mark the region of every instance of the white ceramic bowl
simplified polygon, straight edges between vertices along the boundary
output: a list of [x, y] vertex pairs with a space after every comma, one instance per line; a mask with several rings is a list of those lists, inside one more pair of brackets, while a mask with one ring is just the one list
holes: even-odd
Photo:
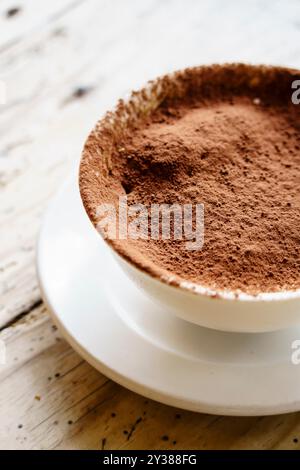
[[[107, 240], [119, 263], [133, 281], [137, 284], [152, 298], [174, 314], [190, 322], [213, 329], [236, 332], [265, 332], [289, 327], [300, 323], [300, 290], [260, 294], [255, 296], [227, 291], [213, 291], [206, 287], [175, 278], [159, 269], [143, 265], [136, 260], [133, 253], [124, 251], [122, 244], [116, 240]], [[111, 191], [110, 184], [99, 185], [99, 174], [105, 165], [109, 168], [110, 154], [109, 137], [112, 133], [116, 142], [127, 121], [139, 119], [140, 114], [144, 115], [155, 109], [167, 94], [183, 93], [185, 85], [185, 70], [150, 83], [149, 87], [142, 91], [134, 93], [127, 103], [121, 103], [114, 112], [108, 114], [98, 122], [85, 144], [80, 167], [80, 190], [84, 206], [93, 224], [97, 225], [95, 210], [105, 191]], [[277, 67], [255, 66], [239, 64], [218, 66], [230, 76], [230, 86], [234, 88], [244, 81], [247, 87], [255, 93], [260, 82], [265, 86], [273, 86], [275, 82], [286, 95], [287, 100], [290, 96], [290, 82], [300, 76], [300, 71]], [[200, 86], [210, 76], [211, 70], [209, 66], [192, 69], [199, 80], [195, 86]], [[214, 70], [213, 80], [220, 80]]]
[[218, 296], [203, 287], [190, 284], [181, 286], [170, 285], [146, 273], [116, 254], [115, 258], [121, 267], [133, 281], [148, 295], [156, 302], [164, 306], [166, 310], [187, 321], [206, 327], [223, 331], [238, 332], [266, 332], [287, 328], [300, 323], [300, 291], [261, 294], [255, 297], [244, 294], [240, 294], [237, 299], [235, 293], [225, 292], [219, 292]]

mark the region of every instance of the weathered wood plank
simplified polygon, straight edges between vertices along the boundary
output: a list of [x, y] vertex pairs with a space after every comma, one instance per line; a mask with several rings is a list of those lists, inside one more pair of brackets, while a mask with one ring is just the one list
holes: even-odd
[[42, 2], [35, 0], [25, 0], [14, 3], [10, 0], [5, 0], [0, 3], [0, 29], [1, 33], [0, 40], [0, 53], [7, 50], [11, 47], [23, 40], [26, 35], [31, 34], [36, 30], [40, 30], [49, 24], [57, 21], [69, 13], [72, 9], [77, 7], [84, 0], [53, 0], [50, 2]]

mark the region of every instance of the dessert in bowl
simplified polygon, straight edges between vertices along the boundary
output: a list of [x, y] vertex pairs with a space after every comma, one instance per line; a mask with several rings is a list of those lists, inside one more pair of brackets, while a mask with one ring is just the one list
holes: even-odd
[[[300, 108], [292, 102], [292, 83], [300, 77], [300, 71], [280, 67], [227, 64], [191, 68], [159, 78], [131, 96], [127, 102], [120, 101], [115, 109], [98, 122], [85, 143], [80, 166], [79, 184], [83, 204], [90, 219], [111, 248], [123, 269], [150, 296], [176, 315], [199, 325], [227, 331], [252, 332], [269, 331], [291, 326], [300, 322]], [[161, 210], [167, 207], [169, 211], [165, 220]], [[185, 214], [191, 216], [186, 224]]]

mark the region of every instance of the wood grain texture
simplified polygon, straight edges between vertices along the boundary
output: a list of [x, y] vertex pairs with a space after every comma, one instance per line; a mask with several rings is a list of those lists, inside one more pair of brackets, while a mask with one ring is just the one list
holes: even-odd
[[72, 449], [99, 448], [115, 449], [168, 448], [194, 449], [223, 448], [300, 448], [300, 414], [263, 418], [225, 418], [185, 412], [149, 401], [126, 390], [110, 381], [89, 366], [69, 347], [52, 325], [41, 299], [34, 264], [36, 239], [42, 215], [50, 197], [77, 161], [85, 138], [97, 119], [121, 96], [159, 74], [189, 65], [212, 62], [247, 61], [283, 64], [300, 68], [300, 3], [295, 0], [288, 2], [261, 1], [241, 2], [237, 0], [190, 1], [125, 0], [53, 0], [49, 2], [34, 0], [0, 1], [0, 80], [5, 83], [7, 100], [0, 107], [0, 329], [0, 337], [7, 345], [7, 363], [0, 366], [0, 448]]

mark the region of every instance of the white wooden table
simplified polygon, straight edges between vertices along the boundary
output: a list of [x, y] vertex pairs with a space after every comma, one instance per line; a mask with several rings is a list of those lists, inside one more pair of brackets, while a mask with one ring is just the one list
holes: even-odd
[[282, 64], [300, 68], [300, 1], [220, 1], [96, 0], [1, 0], [0, 5], [0, 236], [0, 339], [6, 344], [6, 364], [0, 365], [0, 449], [102, 449], [158, 449], [162, 448], [201, 449], [214, 448], [287, 449], [300, 448], [300, 414], [259, 418], [228, 418], [188, 413], [146, 400], [118, 386], [90, 367], [69, 347], [52, 324], [41, 298], [35, 271], [35, 243], [42, 215], [49, 199], [79, 158], [84, 139], [100, 115], [121, 96], [159, 74], [189, 65], [212, 62], [247, 61]]

